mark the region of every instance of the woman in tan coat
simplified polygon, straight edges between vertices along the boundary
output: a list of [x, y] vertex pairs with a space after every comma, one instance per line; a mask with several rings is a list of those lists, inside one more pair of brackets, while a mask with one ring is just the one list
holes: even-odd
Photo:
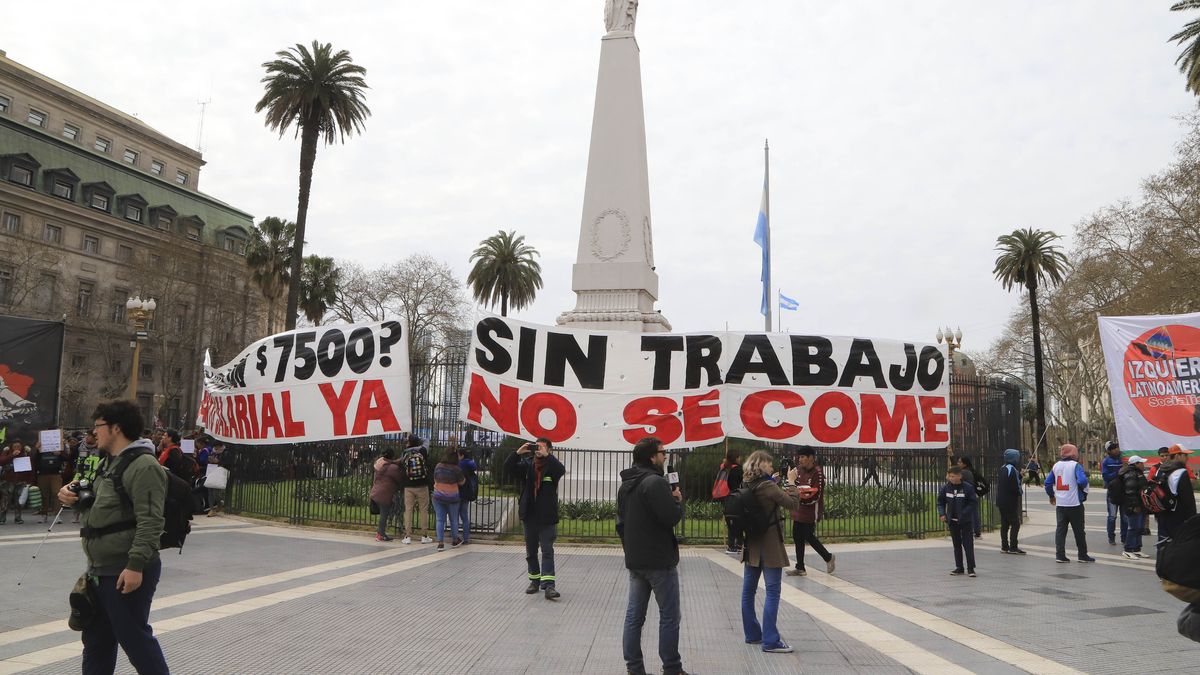
[[[742, 616], [745, 641], [749, 644], [761, 644], [764, 652], [789, 653], [794, 650], [781, 639], [776, 625], [781, 588], [782, 570], [790, 565], [783, 536], [783, 519], [780, 515], [780, 508], [790, 512], [799, 508], [800, 504], [795, 486], [796, 468], [788, 471], [788, 488], [782, 488], [771, 478], [774, 471], [772, 455], [764, 451], [756, 451], [749, 456], [744, 465], [745, 487], [751, 488], [760, 508], [771, 519], [765, 533], [755, 538], [747, 538], [743, 551], [744, 572], [742, 598]], [[764, 577], [766, 586], [762, 625], [757, 619], [754, 604], [760, 576]]]

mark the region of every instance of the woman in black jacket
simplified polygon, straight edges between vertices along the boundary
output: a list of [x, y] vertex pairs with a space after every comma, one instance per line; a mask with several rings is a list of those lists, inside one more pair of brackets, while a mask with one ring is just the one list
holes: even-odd
[[1126, 520], [1127, 533], [1125, 538], [1123, 556], [1133, 559], [1149, 557], [1140, 552], [1142, 547], [1142, 529], [1145, 516], [1141, 501], [1141, 494], [1147, 483], [1143, 470], [1146, 460], [1136, 455], [1129, 459], [1128, 463], [1120, 469], [1117, 476], [1123, 496], [1121, 514]]
[[[730, 496], [723, 498], [723, 502], [728, 499], [742, 487], [744, 475], [743, 470], [740, 464], [740, 454], [737, 450], [729, 449], [719, 468], [719, 472], [723, 470], [728, 471], [728, 476], [727, 480], [730, 492]], [[728, 517], [726, 521], [727, 529], [727, 553], [740, 553], [743, 543], [734, 532]]]

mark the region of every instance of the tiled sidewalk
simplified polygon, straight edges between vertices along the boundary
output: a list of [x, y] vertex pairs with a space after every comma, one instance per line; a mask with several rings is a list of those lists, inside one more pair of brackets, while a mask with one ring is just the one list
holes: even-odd
[[[564, 546], [558, 548], [559, 602], [525, 594], [523, 547], [480, 544], [438, 554], [431, 546], [376, 544], [364, 535], [267, 526], [212, 518], [191, 539], [183, 556], [168, 554], [153, 621], [174, 672], [211, 674], [396, 673], [623, 673], [620, 639], [628, 583], [619, 549]], [[702, 673], [1075, 672], [1140, 672], [1152, 653], [1157, 672], [1194, 672], [1200, 647], [1175, 634], [1174, 619], [1181, 605], [1160, 591], [1149, 563], [1129, 563], [1096, 545], [1100, 564], [1055, 565], [1049, 554], [1034, 550], [1026, 558], [999, 554], [993, 534], [979, 543], [979, 579], [950, 578], [950, 544], [943, 540], [834, 546], [839, 574], [832, 578], [818, 572], [811, 556], [809, 578], [786, 578], [779, 628], [797, 652], [773, 656], [741, 642], [739, 562], [711, 549], [686, 549], [681, 565], [684, 619], [680, 645], [686, 668]], [[26, 583], [0, 593], [0, 672], [71, 673], [79, 671], [79, 636], [53, 623], [62, 619], [65, 593], [81, 564], [78, 542], [66, 529], [47, 543]], [[38, 540], [11, 529], [0, 529], [0, 566], [22, 570]], [[656, 611], [652, 602], [642, 646], [649, 666], [657, 666]], [[1040, 549], [1047, 512], [1033, 508], [1028, 542]], [[122, 656], [119, 672], [132, 672]]]

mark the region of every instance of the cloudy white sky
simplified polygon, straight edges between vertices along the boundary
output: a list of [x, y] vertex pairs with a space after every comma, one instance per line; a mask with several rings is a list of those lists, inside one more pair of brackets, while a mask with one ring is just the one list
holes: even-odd
[[[1167, 11], [1170, 2], [1103, 0], [911, 1], [643, 0], [638, 15], [660, 307], [678, 330], [759, 328], [759, 251], [751, 239], [762, 190], [762, 139], [770, 138], [775, 280], [801, 307], [783, 316], [785, 330], [929, 339], [940, 324], [962, 325], [967, 349], [981, 349], [997, 336], [1019, 296], [1001, 290], [990, 276], [995, 237], [1020, 225], [1069, 232], [1087, 213], [1137, 192], [1142, 178], [1166, 165], [1181, 131], [1174, 117], [1195, 107], [1172, 63], [1178, 50], [1166, 40], [1188, 18]], [[261, 94], [262, 63], [290, 44], [318, 39], [345, 49], [368, 70], [370, 118], [364, 135], [318, 152], [309, 225], [309, 250], [374, 267], [418, 250], [444, 259], [465, 277], [473, 244], [500, 229], [516, 229], [541, 251], [546, 287], [524, 319], [548, 323], [575, 304], [569, 278], [578, 238], [604, 0], [564, 0], [316, 3], [291, 0], [275, 2], [59, 2], [52, 14], [28, 2], [5, 7], [0, 44], [10, 57], [138, 117], [183, 143], [196, 144], [201, 99], [211, 99], [204, 125], [201, 189], [257, 216], [295, 217], [298, 142], [268, 132], [252, 108]]]

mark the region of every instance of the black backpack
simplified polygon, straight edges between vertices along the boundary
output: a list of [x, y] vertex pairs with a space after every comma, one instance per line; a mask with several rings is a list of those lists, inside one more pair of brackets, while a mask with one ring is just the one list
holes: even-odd
[[1200, 557], [1200, 516], [1192, 516], [1181, 525], [1170, 540], [1159, 548], [1156, 564], [1156, 573], [1162, 582], [1165, 591], [1185, 602], [1200, 602], [1200, 565], [1195, 564]]
[[752, 485], [745, 485], [734, 492], [724, 501], [724, 514], [731, 533], [745, 541], [761, 538], [772, 525], [777, 525], [779, 521], [778, 509], [774, 509], [775, 514], [767, 514], [761, 507], [754, 493], [754, 487], [760, 483], [756, 482]]
[[[169, 471], [164, 471], [167, 479], [167, 486], [164, 507], [164, 530], [160, 537], [159, 549], [182, 548], [185, 540], [191, 529], [191, 522], [194, 511], [194, 504], [191, 484]], [[123, 486], [123, 474], [134, 460], [141, 455], [154, 455], [151, 451], [140, 447], [124, 452], [130, 456], [118, 468], [112, 477], [114, 487], [121, 499], [132, 507], [132, 501]], [[131, 529], [137, 525], [131, 521], [125, 529]]]
[[985, 497], [990, 491], [990, 485], [986, 478], [981, 474], [975, 474], [975, 490], [978, 497]]
[[1121, 506], [1125, 506], [1125, 482], [1123, 476], [1119, 475], [1107, 483], [1107, 501], [1111, 504]]
[[410, 483], [418, 483], [425, 482], [428, 477], [428, 473], [425, 455], [417, 448], [412, 448], [405, 451], [402, 457], [402, 461], [404, 468], [406, 477]]
[[466, 502], [472, 502], [477, 500], [479, 487], [477, 474], [475, 470], [465, 469], [464, 472], [465, 482], [460, 488], [460, 500]]

